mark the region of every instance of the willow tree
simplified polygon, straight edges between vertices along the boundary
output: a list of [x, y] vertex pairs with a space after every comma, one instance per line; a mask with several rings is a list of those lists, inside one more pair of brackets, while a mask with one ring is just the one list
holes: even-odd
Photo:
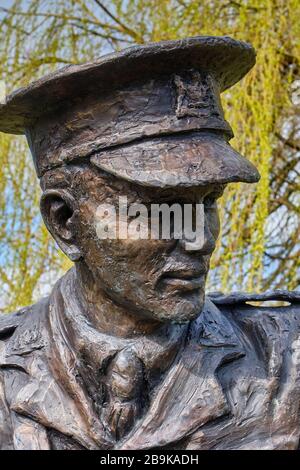
[[[105, 53], [135, 44], [198, 35], [228, 35], [251, 42], [258, 51], [257, 65], [247, 77], [223, 96], [225, 114], [232, 126], [237, 137], [231, 143], [258, 167], [261, 177], [260, 183], [250, 188], [243, 184], [228, 186], [221, 208], [222, 235], [213, 260], [210, 288], [221, 290], [239, 289], [258, 290], [272, 287], [295, 288], [299, 281], [299, 155], [300, 149], [299, 126], [299, 56], [300, 0], [243, 0], [239, 1], [201, 0], [58, 0], [7, 0], [0, 3], [0, 91], [5, 83], [7, 93], [62, 65], [92, 60]], [[38, 204], [40, 191], [24, 138], [0, 134], [0, 202], [1, 210], [0, 233], [0, 271], [1, 309], [8, 311], [34, 300], [35, 295], [70, 265], [58, 251], [49, 237], [39, 215]]]

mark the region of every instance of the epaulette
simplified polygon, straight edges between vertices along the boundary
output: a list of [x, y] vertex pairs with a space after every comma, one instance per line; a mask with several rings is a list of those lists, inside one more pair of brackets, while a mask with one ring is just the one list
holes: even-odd
[[247, 302], [279, 301], [283, 301], [287, 302], [291, 304], [295, 304], [300, 303], [300, 291], [298, 290], [291, 291], [285, 290], [274, 290], [259, 294], [255, 293], [236, 292], [228, 294], [224, 294], [221, 292], [213, 292], [208, 294], [209, 297], [214, 304], [221, 305], [230, 305], [243, 304]]
[[27, 314], [30, 309], [30, 307], [25, 307], [13, 313], [5, 314], [0, 314], [0, 340], [3, 340], [11, 336], [23, 319], [25, 314]]

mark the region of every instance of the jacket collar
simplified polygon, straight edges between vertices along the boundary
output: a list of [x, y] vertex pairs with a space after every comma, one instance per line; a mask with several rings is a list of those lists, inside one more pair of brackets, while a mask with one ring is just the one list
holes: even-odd
[[152, 448], [165, 446], [183, 439], [206, 423], [229, 413], [229, 407], [217, 374], [218, 369], [225, 363], [238, 359], [245, 354], [242, 346], [229, 322], [221, 311], [207, 298], [202, 314], [192, 323], [185, 347], [181, 350], [177, 360], [170, 369], [163, 382], [156, 392], [146, 416], [138, 423], [133, 431], [118, 447], [123, 450]]
[[[2, 349], [0, 356], [0, 366], [5, 368], [4, 378], [8, 404], [13, 412], [29, 417], [48, 428], [52, 428], [74, 439], [88, 449], [104, 449], [113, 447], [114, 443], [100, 422], [86, 393], [84, 385], [80, 386], [75, 378], [76, 364], [76, 358], [68, 344], [68, 340], [62, 328], [58, 330], [56, 322], [60, 321], [58, 314], [61, 300], [59, 281], [54, 288], [49, 300], [41, 304], [37, 304]], [[13, 367], [13, 374], [9, 373]]]
[[[2, 353], [0, 364], [6, 368], [14, 367], [14, 373], [19, 373], [22, 379], [14, 381], [17, 386], [10, 385], [9, 405], [13, 411], [29, 417], [49, 428], [53, 428], [64, 434], [72, 437], [88, 449], [111, 448], [117, 445], [106, 430], [94, 408], [83, 384], [79, 384], [75, 377], [76, 365], [76, 356], [68, 343], [68, 338], [64, 331], [64, 325], [55, 324], [61, 320], [58, 314], [62, 301], [59, 282], [51, 295], [50, 302], [43, 303], [43, 315], [39, 307], [19, 326]], [[234, 360], [244, 355], [243, 349], [229, 321], [211, 301], [207, 299], [203, 312], [191, 325], [185, 342], [161, 383], [154, 391], [149, 407], [142, 419], [138, 421], [131, 432], [117, 447], [121, 449], [142, 449], [165, 446], [186, 437], [204, 424], [229, 412], [227, 401], [216, 373], [223, 363]], [[51, 358], [56, 358], [50, 364], [47, 358], [51, 348]]]

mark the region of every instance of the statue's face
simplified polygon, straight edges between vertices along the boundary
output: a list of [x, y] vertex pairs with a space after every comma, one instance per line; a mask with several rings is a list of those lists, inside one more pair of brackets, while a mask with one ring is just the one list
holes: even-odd
[[[94, 277], [96, 283], [102, 287], [111, 299], [128, 308], [128, 311], [157, 320], [182, 322], [190, 320], [199, 314], [203, 305], [206, 276], [208, 272], [210, 259], [219, 233], [219, 221], [216, 200], [222, 193], [224, 186], [209, 185], [200, 189], [166, 190], [146, 188], [120, 180], [112, 176], [105, 175], [91, 165], [79, 170], [76, 177], [80, 186], [80, 197], [76, 196], [77, 204], [74, 220], [77, 245], [81, 251], [84, 262]], [[126, 196], [128, 205], [136, 203], [150, 207], [154, 203], [166, 203], [171, 205], [175, 203], [186, 204], [204, 203], [204, 218], [202, 222], [205, 226], [203, 243], [196, 249], [187, 249], [186, 241], [174, 239], [172, 231], [169, 239], [124, 239], [104, 239], [99, 236], [99, 205], [110, 204], [118, 208], [119, 196]], [[128, 222], [133, 220], [129, 217]]]

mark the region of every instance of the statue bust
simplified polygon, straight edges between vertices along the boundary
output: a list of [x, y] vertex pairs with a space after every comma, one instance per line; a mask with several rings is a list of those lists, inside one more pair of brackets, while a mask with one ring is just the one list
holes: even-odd
[[[195, 37], [134, 47], [101, 58], [95, 62], [63, 68], [10, 95], [0, 107], [0, 131], [26, 135], [42, 190], [41, 210], [46, 226], [61, 249], [75, 264], [57, 283], [49, 296], [35, 304], [0, 318], [0, 448], [12, 449], [296, 449], [299, 443], [300, 293], [283, 291], [263, 294], [205, 295], [205, 283], [211, 257], [219, 232], [217, 201], [229, 182], [255, 183], [260, 178], [256, 168], [229, 145], [232, 131], [223, 114], [219, 94], [241, 79], [255, 64], [255, 51], [249, 44], [226, 37]], [[201, 235], [196, 241], [185, 231], [175, 237], [175, 214], [167, 237], [163, 237], [161, 230], [139, 237], [148, 224], [147, 213], [157, 203], [182, 208], [189, 206]], [[131, 209], [122, 215], [127, 229], [126, 236], [120, 236], [120, 226], [115, 226], [110, 207], [119, 208], [121, 198]], [[270, 299], [289, 301], [288, 307], [253, 307], [246, 302]], [[203, 209], [199, 227], [194, 218], [198, 205]]]

